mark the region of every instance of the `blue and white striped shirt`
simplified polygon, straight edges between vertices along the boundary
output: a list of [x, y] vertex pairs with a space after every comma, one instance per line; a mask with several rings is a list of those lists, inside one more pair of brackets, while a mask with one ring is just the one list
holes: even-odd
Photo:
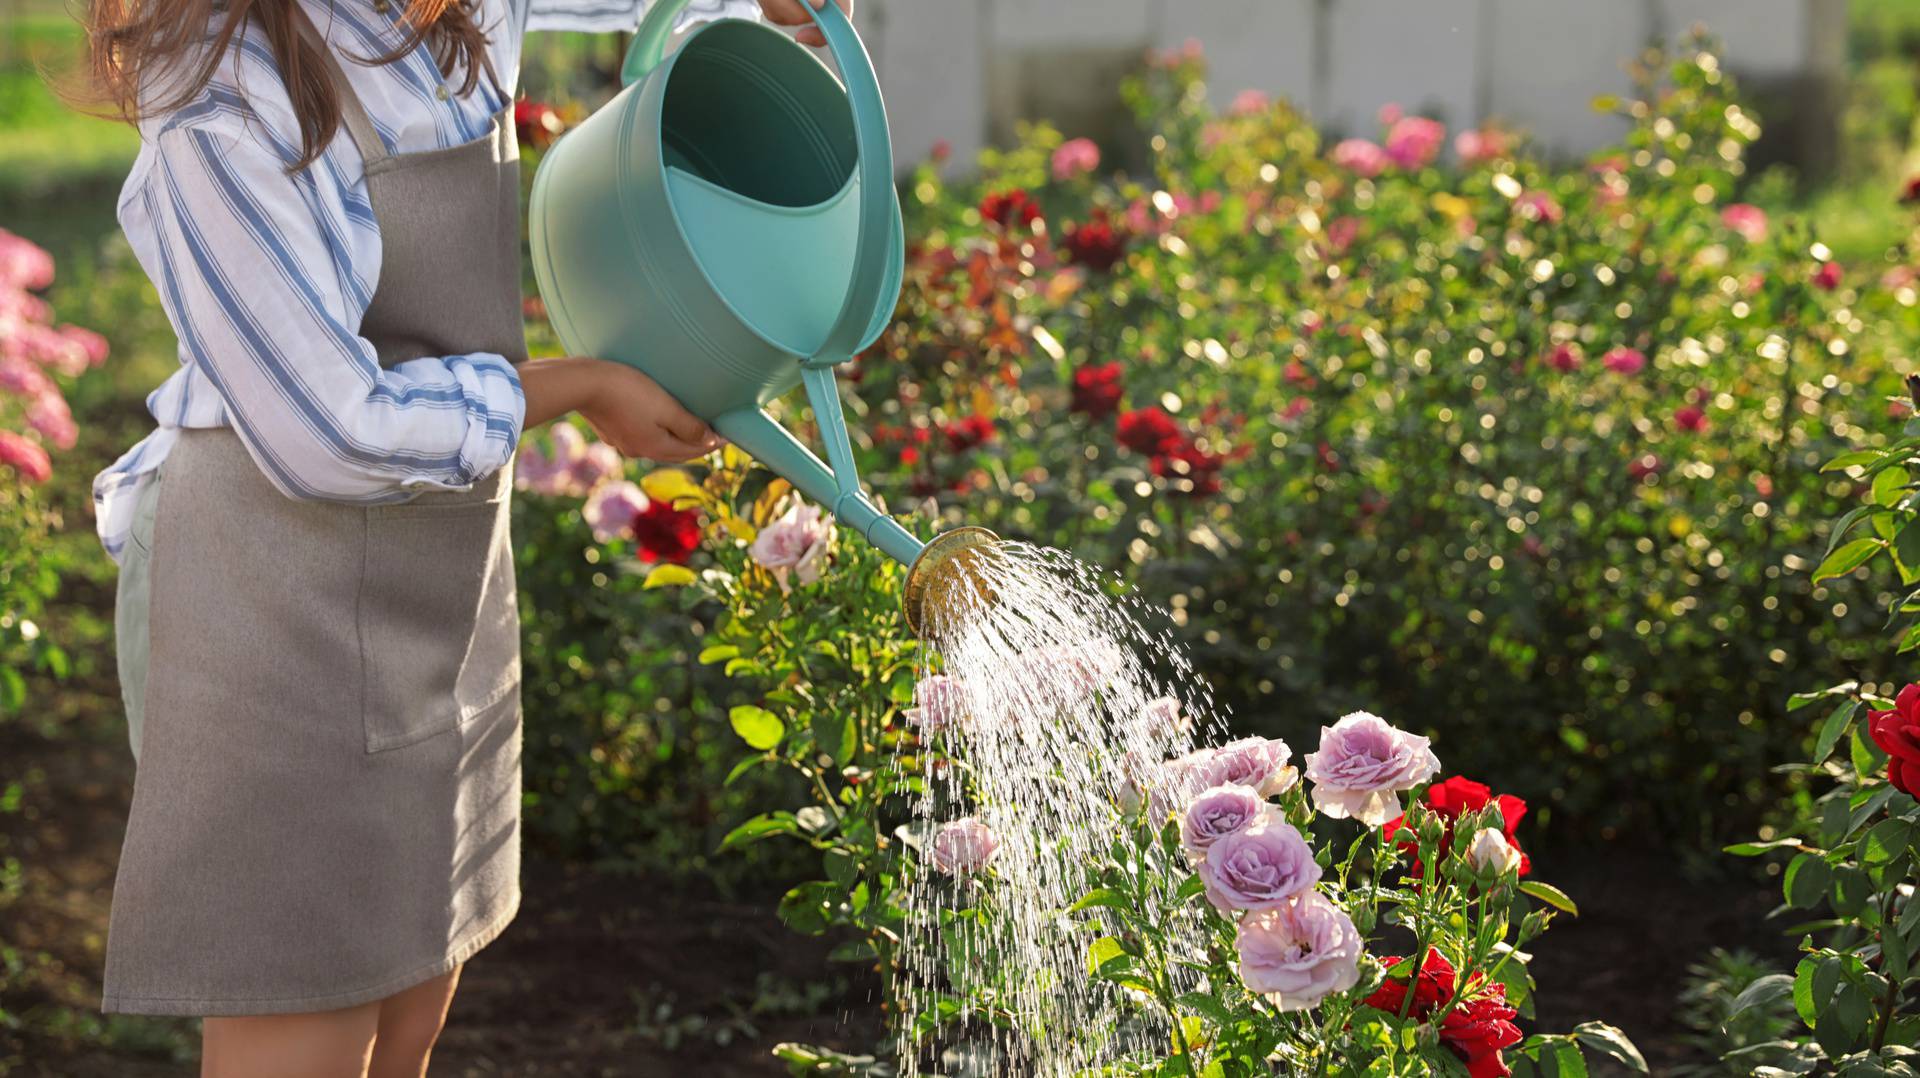
[[[158, 428], [94, 479], [98, 535], [111, 556], [120, 559], [139, 494], [184, 428], [232, 427], [275, 486], [292, 498], [369, 503], [407, 498], [420, 489], [463, 489], [505, 465], [519, 440], [526, 407], [517, 376], [504, 356], [482, 353], [417, 359], [384, 371], [358, 328], [380, 274], [382, 247], [355, 146], [342, 129], [321, 158], [291, 177], [284, 169], [296, 157], [300, 131], [263, 35], [250, 23], [195, 102], [141, 123], [142, 149], [121, 192], [117, 213], [134, 253], [153, 281], [178, 338], [180, 368], [147, 398]], [[504, 102], [483, 77], [471, 95], [455, 96], [462, 76], [443, 77], [425, 46], [393, 65], [342, 64], [380, 136], [393, 153], [450, 147], [483, 136]], [[518, 81], [523, 34], [530, 29], [631, 30], [647, 0], [481, 0], [477, 7], [501, 87], [511, 96]], [[376, 6], [366, 0], [298, 0], [343, 58], [385, 54], [402, 43], [401, 2]], [[754, 17], [758, 0], [695, 0], [688, 18]]]

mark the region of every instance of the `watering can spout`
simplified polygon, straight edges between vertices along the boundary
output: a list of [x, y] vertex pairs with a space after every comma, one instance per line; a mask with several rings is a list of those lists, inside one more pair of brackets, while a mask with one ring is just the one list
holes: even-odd
[[816, 396], [816, 407], [835, 468], [830, 467], [760, 408], [737, 409], [714, 419], [715, 431], [793, 484], [802, 494], [831, 511], [835, 519], [908, 568], [903, 604], [908, 628], [922, 638], [935, 629], [942, 615], [962, 605], [991, 601], [992, 593], [982, 574], [984, 560], [999, 539], [988, 528], [958, 527], [923, 543], [897, 521], [880, 510], [853, 478], [850, 450], [836, 400], [828, 412]]

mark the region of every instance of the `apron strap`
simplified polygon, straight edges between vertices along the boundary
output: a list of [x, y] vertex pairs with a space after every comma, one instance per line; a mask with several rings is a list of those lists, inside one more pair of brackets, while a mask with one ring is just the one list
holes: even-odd
[[293, 0], [289, 5], [299, 32], [320, 52], [339, 104], [342, 122], [363, 159], [363, 168], [368, 171], [391, 156], [343, 70], [334, 51], [307, 14], [299, 0]]

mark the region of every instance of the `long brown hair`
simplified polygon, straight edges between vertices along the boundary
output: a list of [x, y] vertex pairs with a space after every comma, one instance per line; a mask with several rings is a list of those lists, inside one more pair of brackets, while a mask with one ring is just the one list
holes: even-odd
[[[211, 81], [233, 40], [250, 17], [260, 24], [300, 124], [302, 156], [288, 167], [290, 172], [306, 167], [326, 149], [341, 123], [341, 104], [327, 73], [322, 48], [303, 32], [293, 7], [297, 0], [90, 0], [86, 19], [89, 42], [89, 73], [93, 94], [128, 123], [190, 104]], [[371, 65], [397, 62], [427, 42], [444, 76], [464, 70], [461, 96], [474, 90], [481, 72], [499, 89], [486, 48], [488, 39], [474, 18], [475, 0], [403, 0], [407, 38], [389, 53], [354, 60]], [[210, 46], [200, 50], [217, 9], [225, 9]], [[367, 0], [333, 0], [353, 4]]]

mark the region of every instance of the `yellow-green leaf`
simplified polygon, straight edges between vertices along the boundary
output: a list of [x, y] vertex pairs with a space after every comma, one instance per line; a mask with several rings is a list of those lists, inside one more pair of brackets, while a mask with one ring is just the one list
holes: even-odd
[[779, 717], [764, 709], [753, 705], [741, 705], [732, 708], [729, 715], [731, 724], [736, 733], [751, 747], [758, 750], [769, 750], [778, 745], [785, 735], [785, 725]]
[[694, 583], [697, 578], [696, 574], [685, 566], [670, 564], [662, 564], [653, 568], [648, 574], [643, 585], [643, 589], [651, 589], [683, 586]]

